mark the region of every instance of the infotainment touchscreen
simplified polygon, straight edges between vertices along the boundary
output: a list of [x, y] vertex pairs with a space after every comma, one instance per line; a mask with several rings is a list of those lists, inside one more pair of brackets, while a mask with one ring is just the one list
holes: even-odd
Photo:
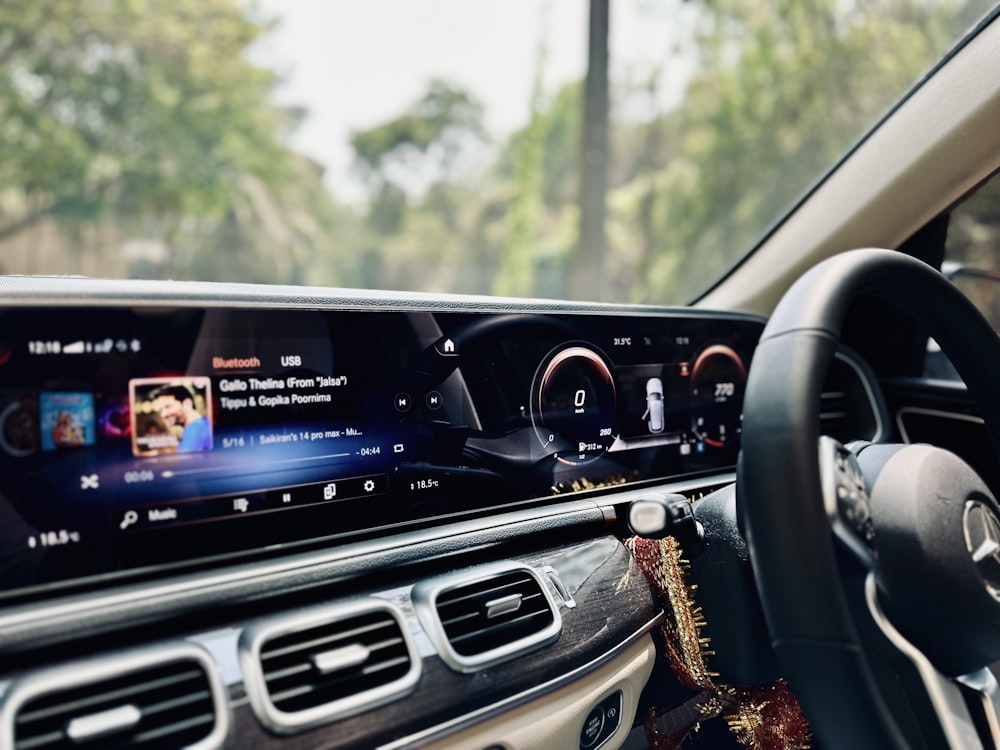
[[756, 319], [690, 315], [631, 317], [607, 315], [173, 307], [19, 308], [0, 311], [0, 599], [31, 591], [223, 561], [234, 555], [258, 555], [302, 545], [327, 544], [502, 506], [674, 477], [715, 472], [734, 466], [738, 453], [743, 385], [761, 325]]

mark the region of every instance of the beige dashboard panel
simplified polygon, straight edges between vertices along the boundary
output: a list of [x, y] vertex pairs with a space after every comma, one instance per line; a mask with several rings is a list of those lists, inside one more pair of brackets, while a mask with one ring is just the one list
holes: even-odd
[[618, 690], [623, 691], [621, 721], [616, 731], [602, 744], [595, 747], [601, 750], [617, 750], [624, 742], [631, 729], [637, 708], [639, 696], [652, 671], [655, 658], [655, 645], [648, 634], [600, 668], [547, 696], [535, 700], [425, 746], [434, 750], [480, 750], [498, 747], [507, 750], [579, 750], [581, 731], [589, 713], [603, 699]]

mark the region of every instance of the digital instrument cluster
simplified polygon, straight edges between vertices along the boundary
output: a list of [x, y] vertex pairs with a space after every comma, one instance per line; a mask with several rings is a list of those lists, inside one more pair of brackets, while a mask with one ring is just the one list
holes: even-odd
[[172, 306], [11, 307], [0, 311], [0, 598], [122, 576], [375, 534], [388, 529], [559, 496], [728, 470], [737, 462], [746, 371], [763, 323], [756, 318], [677, 311], [635, 316], [610, 313], [312, 309], [180, 305]]

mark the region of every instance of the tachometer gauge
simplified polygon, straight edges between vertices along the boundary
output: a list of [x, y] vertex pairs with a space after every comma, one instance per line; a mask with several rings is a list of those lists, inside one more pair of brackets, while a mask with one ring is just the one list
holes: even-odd
[[691, 428], [695, 438], [712, 447], [722, 447], [739, 439], [743, 396], [746, 379], [746, 368], [740, 356], [730, 347], [723, 345], [713, 345], [702, 351], [697, 358], [691, 370], [690, 381]]
[[597, 458], [605, 453], [617, 437], [617, 396], [614, 378], [608, 363], [603, 356], [591, 348], [582, 346], [571, 346], [556, 349], [545, 358], [537, 371], [532, 385], [531, 414], [532, 422], [543, 450], [563, 463], [580, 464]]

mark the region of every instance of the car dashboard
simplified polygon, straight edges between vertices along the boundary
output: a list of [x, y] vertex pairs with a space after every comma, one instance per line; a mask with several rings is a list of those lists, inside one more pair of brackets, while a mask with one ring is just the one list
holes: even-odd
[[[662, 615], [662, 605], [625, 549], [624, 510], [632, 500], [669, 493], [696, 499], [733, 481], [739, 452], [743, 389], [764, 320], [752, 315], [694, 310], [413, 295], [397, 296], [245, 285], [7, 278], [0, 290], [0, 748], [98, 747], [401, 747], [418, 745], [620, 747], [641, 714], [642, 690], [658, 661], [651, 634]], [[888, 422], [875, 382], [858, 357], [839, 354], [824, 396], [824, 432], [878, 440]]]

